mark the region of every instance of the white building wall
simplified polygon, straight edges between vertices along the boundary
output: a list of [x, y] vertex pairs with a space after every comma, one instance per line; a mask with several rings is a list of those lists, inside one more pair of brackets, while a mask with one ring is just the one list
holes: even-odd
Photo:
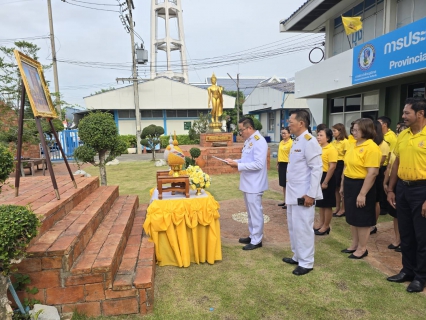
[[324, 93], [338, 91], [352, 86], [352, 64], [353, 48], [333, 57], [323, 61], [320, 63], [295, 73], [295, 97], [298, 98], [315, 97], [320, 98], [324, 97]]
[[118, 127], [119, 133], [120, 135], [135, 134], [136, 130], [136, 121], [134, 120], [119, 120], [118, 123]]
[[248, 114], [249, 112], [267, 108], [276, 109], [281, 108], [282, 98], [284, 93], [278, 90], [270, 88], [259, 87], [254, 90], [247, 98], [243, 105], [243, 114]]
[[167, 134], [171, 133], [173, 134], [175, 130], [176, 132], [176, 134], [188, 134], [188, 130], [184, 130], [184, 122], [191, 122], [191, 127], [194, 120], [190, 119], [180, 119], [178, 120], [167, 120]]

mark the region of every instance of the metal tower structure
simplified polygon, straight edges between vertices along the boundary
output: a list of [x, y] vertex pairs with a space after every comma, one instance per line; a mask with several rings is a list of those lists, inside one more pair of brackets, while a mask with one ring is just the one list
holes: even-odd
[[[151, 78], [153, 79], [159, 76], [164, 76], [187, 83], [188, 83], [188, 76], [186, 54], [184, 42], [184, 35], [182, 15], [181, 0], [152, 0], [151, 11], [151, 68], [150, 66]], [[158, 51], [164, 51], [166, 55], [166, 61], [160, 61], [157, 55]], [[172, 51], [180, 51], [180, 61], [176, 60], [172, 60]], [[164, 23], [164, 37], [159, 38], [159, 23]], [[173, 27], [177, 28], [176, 32], [177, 38], [172, 38], [171, 33]]]

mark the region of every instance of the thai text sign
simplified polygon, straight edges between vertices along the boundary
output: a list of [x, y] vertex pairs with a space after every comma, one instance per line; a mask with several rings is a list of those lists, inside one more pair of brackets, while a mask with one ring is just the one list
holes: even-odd
[[353, 61], [352, 84], [357, 84], [417, 70], [426, 68], [426, 17], [415, 22], [365, 43], [358, 46], [353, 49]]
[[229, 141], [230, 139], [230, 135], [214, 135], [210, 136], [206, 136], [206, 141], [209, 142], [225, 141]]

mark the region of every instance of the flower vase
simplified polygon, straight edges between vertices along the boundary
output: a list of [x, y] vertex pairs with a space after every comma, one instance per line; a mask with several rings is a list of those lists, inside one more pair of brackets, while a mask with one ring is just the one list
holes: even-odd
[[201, 193], [202, 188], [197, 188], [196, 191], [197, 189], [196, 194], [197, 196], [202, 194]]

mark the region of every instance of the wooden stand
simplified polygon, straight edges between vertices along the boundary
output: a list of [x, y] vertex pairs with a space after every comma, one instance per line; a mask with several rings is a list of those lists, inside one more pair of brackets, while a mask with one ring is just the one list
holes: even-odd
[[[19, 196], [19, 190], [21, 171], [21, 162], [23, 161], [21, 158], [22, 154], [23, 134], [23, 129], [24, 107], [26, 90], [23, 82], [21, 82], [21, 101], [19, 117], [18, 122], [18, 132], [17, 155], [16, 171], [15, 180], [15, 196]], [[40, 117], [36, 117], [35, 120], [36, 124], [39, 134], [41, 143], [46, 156], [45, 160], [49, 171], [53, 187], [55, 191], [56, 198], [60, 200], [59, 192], [50, 157], [48, 155], [48, 148], [41, 124]], [[75, 188], [77, 188], [77, 185], [68, 162], [55, 129], [52, 122], [52, 118], [46, 118], [50, 126], [55, 138], [57, 144], [63, 157], [65, 163]]]
[[[177, 177], [173, 177], [168, 175], [169, 171], [157, 171], [157, 181], [158, 199], [162, 200], [162, 193], [170, 191], [174, 194], [176, 192], [180, 192], [184, 193], [185, 197], [189, 199], [189, 176], [185, 175]], [[164, 184], [171, 184], [171, 187], [163, 187]]]

